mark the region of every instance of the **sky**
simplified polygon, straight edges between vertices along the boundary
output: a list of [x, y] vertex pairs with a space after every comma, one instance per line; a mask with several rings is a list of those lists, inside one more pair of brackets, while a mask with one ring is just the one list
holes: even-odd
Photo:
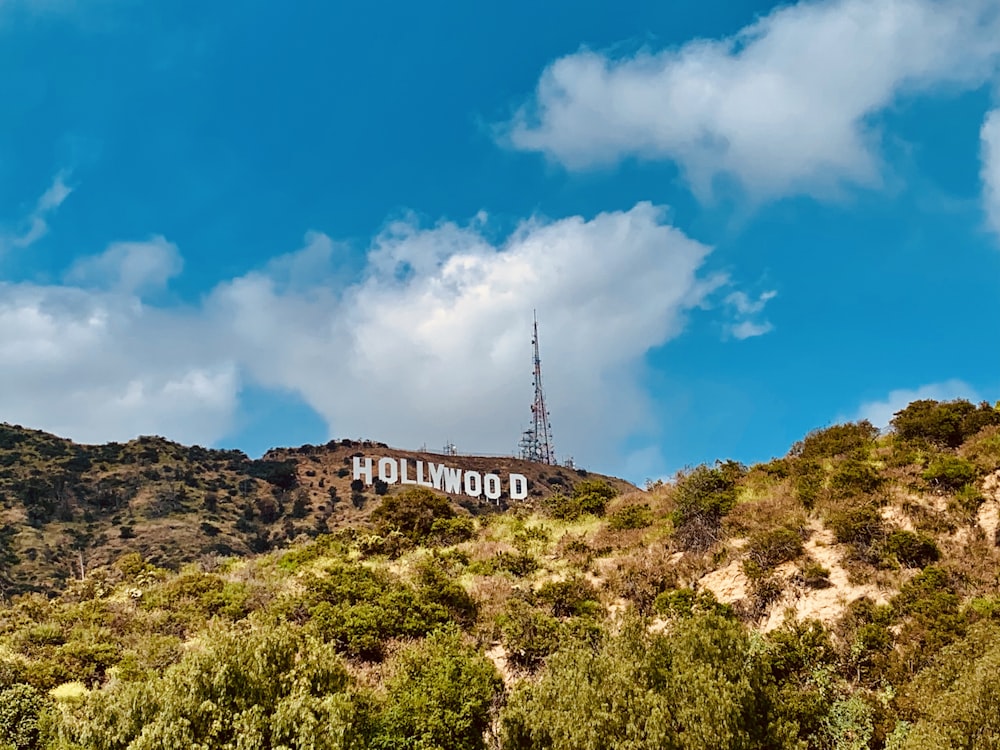
[[92, 443], [156, 434], [189, 444], [242, 449], [256, 457], [270, 447], [363, 437], [410, 449], [455, 444], [462, 453], [511, 453], [531, 418], [531, 315], [537, 310], [544, 381], [557, 457], [639, 482], [717, 459], [767, 461], [815, 428], [866, 417], [881, 427], [914, 398], [1000, 400], [1000, 8], [994, 0], [818, 0], [793, 4], [555, 0], [548, 2], [194, 2], [187, 0], [1, 0], [0, 22], [0, 419]]

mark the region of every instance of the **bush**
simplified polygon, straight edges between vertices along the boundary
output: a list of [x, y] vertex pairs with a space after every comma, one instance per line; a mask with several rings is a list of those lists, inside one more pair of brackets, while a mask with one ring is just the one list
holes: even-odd
[[410, 487], [404, 491], [384, 498], [381, 504], [372, 514], [372, 519], [378, 532], [383, 536], [395, 529], [415, 543], [420, 544], [431, 535], [435, 522], [444, 519], [453, 519], [456, 514], [445, 497], [423, 487]]
[[797, 531], [788, 528], [780, 527], [755, 533], [750, 537], [747, 547], [747, 557], [742, 566], [747, 577], [752, 579], [761, 578], [777, 565], [793, 560], [803, 552], [803, 542], [801, 534]]
[[573, 498], [578, 501], [583, 512], [596, 515], [603, 515], [607, 502], [617, 496], [618, 492], [604, 480], [591, 479], [578, 482], [573, 489]]
[[427, 586], [422, 595], [386, 573], [369, 569], [359, 565], [339, 564], [328, 569], [323, 577], [314, 577], [306, 582], [305, 606], [312, 620], [312, 628], [324, 639], [333, 643], [339, 651], [368, 660], [381, 660], [384, 646], [389, 639], [401, 637], [417, 637], [425, 635], [452, 618], [448, 608], [428, 598]]
[[876, 468], [865, 462], [852, 459], [848, 459], [841, 462], [836, 468], [831, 479], [831, 486], [837, 496], [843, 498], [864, 497], [874, 495], [883, 487], [885, 480]]
[[85, 702], [80, 716], [66, 727], [77, 745], [93, 750], [149, 750], [156, 748], [290, 747], [335, 750], [362, 745], [367, 716], [362, 703], [349, 692], [350, 676], [330, 647], [305, 638], [302, 632], [290, 626], [259, 623], [227, 632], [212, 629], [202, 640], [201, 648], [189, 650], [180, 662], [166, 669], [162, 675], [143, 683], [117, 682], [114, 687], [93, 693]]
[[595, 614], [599, 608], [599, 599], [597, 591], [587, 580], [580, 576], [575, 576], [565, 580], [547, 582], [540, 587], [537, 592], [538, 599], [549, 606], [553, 616], [560, 618], [575, 616]]
[[438, 518], [433, 521], [428, 539], [435, 544], [445, 546], [451, 546], [471, 539], [475, 533], [475, 525], [472, 519], [467, 517], [457, 516], [453, 518]]
[[927, 535], [904, 530], [896, 530], [890, 534], [885, 543], [885, 550], [887, 554], [891, 555], [901, 564], [908, 567], [918, 567], [922, 568], [940, 558], [940, 553], [933, 539]]
[[43, 696], [35, 688], [25, 684], [20, 684], [0, 691], [0, 747], [9, 746], [16, 750], [33, 750], [42, 748], [39, 742], [39, 716], [43, 710], [45, 703]]
[[924, 479], [934, 486], [951, 491], [957, 490], [974, 481], [976, 477], [976, 468], [972, 463], [960, 457], [948, 455], [943, 455], [934, 459], [922, 475]]
[[629, 530], [647, 528], [653, 524], [653, 513], [647, 504], [631, 504], [623, 507], [614, 512], [608, 519], [609, 528], [613, 530]]
[[478, 608], [474, 600], [463, 587], [451, 579], [445, 567], [444, 558], [434, 557], [422, 564], [418, 569], [418, 592], [423, 600], [444, 607], [454, 621], [465, 627], [471, 626], [475, 622]]
[[748, 637], [736, 622], [712, 616], [675, 619], [668, 633], [649, 635], [641, 625], [627, 626], [620, 635], [609, 636], [596, 646], [572, 644], [551, 657], [537, 680], [520, 682], [500, 716], [502, 748], [582, 748], [627, 748], [631, 750], [728, 748], [735, 750], [794, 746], [786, 728], [778, 726], [773, 696], [760, 660], [754, 656]]
[[809, 459], [797, 459], [792, 466], [792, 474], [793, 484], [799, 501], [807, 509], [813, 508], [824, 487], [826, 474], [822, 464], [815, 460]]
[[830, 575], [830, 570], [821, 565], [818, 561], [809, 558], [801, 564], [795, 578], [800, 583], [810, 588], [819, 589], [829, 587], [831, 584], [829, 579]]
[[460, 632], [452, 627], [436, 631], [424, 641], [407, 648], [390, 664], [390, 676], [387, 681], [387, 704], [378, 721], [379, 727], [373, 746], [381, 748], [434, 748], [438, 750], [480, 750], [484, 748], [484, 735], [489, 725], [494, 701], [502, 692], [502, 682], [493, 664], [473, 648], [463, 643]]
[[946, 402], [940, 402], [932, 400], [919, 400], [911, 403], [904, 409], [896, 413], [891, 423], [897, 434], [903, 440], [924, 440], [942, 447], [957, 448], [968, 438], [974, 435], [987, 426], [1000, 424], [1000, 412], [985, 402], [976, 407], [966, 400], [957, 400]]
[[679, 477], [674, 491], [675, 509], [671, 516], [675, 529], [675, 537], [682, 548], [693, 551], [705, 551], [718, 540], [722, 519], [732, 508], [736, 501], [737, 483], [745, 474], [745, 467], [732, 461], [718, 462], [714, 468], [702, 465]]
[[652, 605], [653, 612], [666, 617], [683, 617], [688, 618], [707, 614], [727, 618], [734, 618], [735, 614], [731, 606], [719, 602], [710, 590], [695, 591], [689, 588], [681, 588], [663, 592], [657, 596]]
[[868, 504], [848, 508], [831, 513], [826, 523], [834, 533], [837, 542], [855, 545], [862, 548], [868, 548], [883, 535], [883, 519], [875, 506]]
[[508, 659], [519, 666], [529, 668], [537, 667], [544, 658], [558, 649], [560, 644], [560, 625], [558, 620], [534, 608], [522, 599], [516, 598], [510, 600], [505, 610], [498, 619], [502, 643], [507, 652]]
[[617, 491], [606, 482], [602, 480], [593, 479], [578, 482], [575, 486], [571, 495], [566, 495], [559, 493], [551, 495], [545, 502], [545, 507], [550, 516], [561, 520], [572, 521], [585, 514], [602, 515], [608, 501], [612, 499], [617, 495]]
[[481, 575], [490, 575], [498, 573], [507, 572], [519, 577], [523, 577], [529, 575], [539, 568], [539, 564], [533, 555], [527, 552], [511, 552], [503, 550], [498, 552], [492, 557], [482, 561], [477, 561], [470, 566], [470, 572]]
[[840, 424], [811, 432], [800, 442], [795, 444], [789, 453], [800, 458], [810, 460], [848, 456], [859, 458], [866, 457], [879, 433], [879, 429], [866, 420], [854, 423]]

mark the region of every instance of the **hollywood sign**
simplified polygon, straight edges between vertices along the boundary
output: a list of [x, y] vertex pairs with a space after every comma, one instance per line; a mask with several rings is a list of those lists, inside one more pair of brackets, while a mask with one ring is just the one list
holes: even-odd
[[[353, 460], [353, 478], [371, 486], [376, 479], [389, 484], [418, 485], [454, 494], [464, 494], [470, 497], [499, 501], [504, 490], [501, 475], [453, 468], [438, 463], [415, 460], [411, 466], [409, 459], [385, 457], [377, 459], [355, 456]], [[528, 483], [525, 475], [509, 472], [506, 484], [511, 500], [525, 500], [528, 496]]]

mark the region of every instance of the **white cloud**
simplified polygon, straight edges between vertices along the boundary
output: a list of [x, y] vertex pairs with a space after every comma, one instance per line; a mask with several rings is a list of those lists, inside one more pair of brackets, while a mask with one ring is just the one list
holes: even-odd
[[1000, 234], [1000, 108], [989, 113], [985, 119], [980, 132], [981, 142], [981, 177], [983, 185], [983, 198], [988, 221], [993, 230]]
[[48, 430], [86, 442], [128, 439], [140, 434], [163, 434], [180, 441], [208, 444], [227, 434], [237, 405], [238, 375], [235, 363], [220, 357], [215, 347], [222, 334], [211, 330], [205, 321], [179, 311], [167, 313], [144, 306], [139, 299], [120, 292], [102, 292], [69, 287], [0, 284], [0, 407], [0, 420]]
[[[217, 320], [234, 320], [234, 344], [253, 378], [265, 384], [295, 389], [328, 421], [334, 434], [371, 436], [405, 446], [443, 445], [447, 438], [458, 441], [462, 450], [510, 452], [528, 421], [531, 396], [530, 324], [533, 307], [539, 310], [542, 355], [557, 452], [591, 462], [626, 435], [645, 426], [645, 397], [638, 381], [644, 354], [682, 331], [685, 311], [699, 304], [722, 280], [697, 275], [709, 250], [665, 223], [662, 209], [643, 203], [626, 212], [604, 213], [587, 222], [578, 216], [556, 221], [527, 220], [499, 247], [487, 241], [478, 221], [469, 227], [446, 223], [424, 230], [410, 220], [393, 224], [371, 244], [365, 278], [339, 293], [320, 282], [311, 289], [283, 290], [268, 272], [250, 274], [218, 288], [210, 304]], [[303, 254], [315, 255], [323, 236], [314, 236]]]
[[943, 382], [925, 385], [912, 389], [892, 390], [884, 400], [863, 403], [851, 420], [837, 420], [841, 421], [858, 421], [864, 419], [883, 429], [888, 426], [896, 412], [900, 411], [913, 401], [926, 399], [942, 401], [965, 399], [975, 403], [981, 400], [980, 395], [968, 384], [960, 380], [954, 379]]
[[[711, 250], [666, 223], [664, 209], [642, 202], [630, 210], [556, 220], [528, 219], [503, 241], [492, 241], [485, 215], [465, 225], [444, 222], [428, 228], [409, 218], [392, 224], [370, 243], [363, 274], [348, 285], [339, 280], [338, 246], [326, 235], [311, 232], [302, 250], [276, 258], [261, 269], [220, 284], [197, 309], [165, 309], [150, 305], [141, 294], [163, 285], [181, 268], [177, 249], [163, 237], [143, 243], [118, 243], [70, 268], [62, 285], [8, 284], [0, 287], [0, 417], [83, 440], [98, 441], [155, 433], [186, 442], [214, 443], [232, 428], [242, 381], [296, 392], [327, 421], [332, 436], [368, 436], [408, 448], [457, 441], [463, 451], [512, 452], [529, 419], [532, 394], [530, 332], [532, 309], [538, 309], [545, 380], [558, 455], [609, 469], [636, 460], [614, 455], [623, 438], [649, 439], [655, 432], [642, 379], [645, 354], [683, 331], [686, 315], [729, 282], [701, 269]], [[743, 300], [747, 309], [758, 310], [768, 294]]]
[[59, 208], [66, 199], [72, 192], [72, 188], [67, 185], [65, 181], [66, 175], [61, 172], [54, 177], [52, 183], [37, 201], [35, 206], [31, 213], [21, 221], [21, 229], [0, 233], [0, 252], [10, 248], [22, 249], [30, 246], [46, 235], [49, 230], [48, 219], [49, 215]]
[[994, 74], [1000, 54], [1000, 7], [992, 0], [824, 0], [781, 7], [726, 40], [695, 40], [675, 49], [617, 59], [587, 49], [557, 60], [544, 71], [532, 101], [507, 126], [504, 136], [514, 148], [542, 152], [572, 169], [611, 163], [630, 156], [677, 161], [700, 196], [709, 196], [715, 177], [725, 174], [736, 178], [753, 198], [761, 199], [799, 192], [827, 193], [845, 184], [876, 185], [880, 182], [879, 129], [873, 118], [903, 95], [932, 92], [943, 86], [966, 88], [981, 85]]
[[74, 263], [67, 275], [67, 280], [77, 284], [102, 288], [111, 288], [127, 294], [162, 288], [182, 270], [183, 262], [177, 247], [161, 236], [156, 236], [145, 242], [115, 242], [99, 255], [83, 258]]
[[722, 303], [731, 309], [734, 320], [727, 325], [727, 333], [737, 340], [742, 340], [766, 334], [773, 330], [773, 326], [769, 321], [750, 319], [763, 311], [768, 301], [777, 296], [777, 291], [771, 290], [759, 295], [755, 300], [742, 291], [735, 291], [726, 296]]
[[760, 336], [768, 333], [773, 330], [773, 325], [769, 322], [755, 322], [747, 320], [735, 324], [730, 328], [730, 332], [733, 337], [739, 340]]

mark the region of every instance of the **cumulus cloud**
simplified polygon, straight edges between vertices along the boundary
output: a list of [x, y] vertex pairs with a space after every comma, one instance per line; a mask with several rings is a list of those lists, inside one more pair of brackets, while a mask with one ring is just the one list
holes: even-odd
[[[252, 377], [264, 384], [296, 389], [339, 434], [377, 436], [406, 446], [441, 445], [449, 438], [463, 442], [462, 450], [510, 452], [528, 420], [531, 395], [530, 331], [532, 308], [538, 308], [543, 363], [558, 452], [592, 460], [617, 440], [644, 426], [645, 398], [638, 379], [644, 354], [682, 331], [686, 311], [702, 303], [724, 280], [697, 273], [710, 250], [664, 222], [664, 210], [643, 202], [627, 212], [603, 213], [588, 221], [578, 216], [556, 221], [528, 220], [498, 246], [487, 240], [478, 220], [467, 227], [447, 222], [426, 229], [409, 220], [392, 224], [371, 244], [364, 278], [340, 292], [325, 286], [321, 272], [314, 287], [283, 289], [270, 270], [241, 277], [216, 289], [210, 304], [216, 319], [235, 321], [234, 344]], [[314, 234], [304, 250], [271, 266], [294, 267], [301, 257], [323, 256], [330, 240]]]
[[425, 228], [411, 217], [392, 223], [370, 243], [362, 275], [344, 284], [337, 244], [324, 234], [310, 233], [302, 250], [276, 258], [258, 270], [219, 284], [196, 309], [162, 309], [150, 304], [142, 295], [163, 285], [181, 269], [177, 248], [159, 236], [145, 243], [116, 243], [99, 255], [76, 262], [59, 285], [0, 285], [0, 419], [47, 429], [87, 442], [158, 433], [185, 442], [214, 443], [231, 430], [243, 381], [296, 392], [327, 421], [332, 436], [369, 436], [409, 448], [455, 440], [464, 451], [512, 452], [531, 415], [531, 309], [538, 309], [545, 380], [559, 456], [613, 466], [615, 445], [651, 427], [641, 379], [645, 354], [683, 331], [686, 315], [729, 281], [702, 269], [710, 250], [667, 223], [663, 208], [642, 202], [630, 210], [556, 220], [528, 219], [503, 241], [491, 240], [487, 216], [463, 225], [446, 222]]
[[52, 183], [37, 201], [31, 213], [20, 222], [20, 227], [12, 231], [0, 233], [0, 251], [7, 249], [22, 249], [30, 246], [48, 234], [49, 228], [48, 220], [51, 213], [58, 209], [72, 192], [72, 188], [65, 183], [66, 174], [61, 172], [54, 177]]
[[983, 195], [984, 205], [988, 221], [993, 230], [1000, 234], [1000, 108], [989, 113], [985, 119], [981, 129], [981, 177], [983, 185]]
[[136, 297], [117, 291], [99, 291], [59, 285], [0, 284], [0, 407], [0, 420], [45, 429], [88, 443], [127, 439], [142, 434], [163, 434], [182, 442], [207, 444], [220, 439], [230, 430], [237, 404], [239, 378], [236, 363], [220, 356], [216, 348], [221, 332], [211, 330], [205, 320], [180, 311], [165, 312], [146, 306]]
[[[87, 443], [126, 439], [142, 434], [163, 434], [184, 442], [206, 444], [218, 440], [231, 429], [240, 385], [238, 363], [219, 354], [218, 342], [226, 334], [196, 310], [161, 310], [144, 303], [142, 294], [161, 288], [182, 269], [178, 248], [161, 236], [147, 241], [113, 243], [102, 254], [77, 260], [65, 275], [65, 284], [0, 284], [0, 420], [46, 429]], [[58, 207], [71, 192], [59, 177], [37, 203], [35, 214], [40, 217]]]
[[156, 236], [146, 242], [115, 242], [99, 255], [83, 258], [74, 263], [66, 277], [69, 282], [80, 285], [114, 289], [122, 293], [130, 294], [162, 288], [182, 270], [183, 262], [177, 247], [161, 236]]
[[827, 193], [845, 184], [877, 185], [880, 179], [879, 132], [874, 117], [903, 95], [931, 92], [943, 86], [966, 88], [981, 85], [994, 74], [1000, 54], [1000, 7], [992, 0], [824, 0], [781, 7], [727, 39], [693, 41], [675, 49], [616, 58], [587, 49], [559, 59], [544, 70], [533, 98], [503, 130], [504, 139], [515, 148], [542, 152], [572, 169], [611, 163], [630, 156], [677, 161], [698, 194], [707, 197], [718, 175], [733, 176], [753, 198], [762, 199], [798, 192]]
[[895, 413], [903, 409], [911, 402], [926, 399], [942, 401], [965, 399], [975, 403], [982, 400], [974, 388], [961, 380], [953, 379], [944, 382], [924, 385], [914, 389], [900, 389], [891, 391], [884, 400], [863, 403], [850, 421], [866, 419], [880, 428], [887, 428]]

